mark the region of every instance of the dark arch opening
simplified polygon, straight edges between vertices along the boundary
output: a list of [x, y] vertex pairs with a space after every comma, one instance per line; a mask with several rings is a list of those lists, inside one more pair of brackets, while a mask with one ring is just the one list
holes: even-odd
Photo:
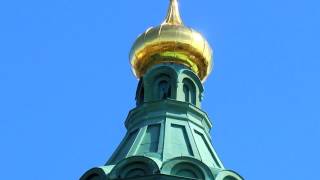
[[159, 94], [159, 98], [162, 99], [166, 99], [171, 97], [171, 87], [170, 83], [166, 80], [161, 80], [158, 84]]
[[226, 176], [226, 177], [222, 179], [224, 180], [237, 180], [237, 179], [231, 176]]
[[196, 104], [196, 89], [194, 84], [191, 80], [187, 79], [184, 79], [183, 82], [183, 89], [184, 95], [185, 99], [184, 97], [185, 102], [188, 102], [194, 105]]
[[120, 173], [119, 176], [121, 178], [130, 178], [139, 177], [149, 175], [153, 174], [152, 173], [152, 171], [150, 167], [146, 163], [142, 162], [134, 162], [130, 163], [124, 167], [118, 172]]
[[136, 92], [135, 101], [136, 99], [136, 104], [137, 106], [142, 104], [144, 101], [145, 92], [144, 91], [144, 87], [143, 78], [141, 78], [138, 85]]
[[146, 174], [145, 170], [137, 168], [133, 169], [130, 170], [130, 171], [126, 173], [125, 178], [129, 178], [140, 177], [146, 175]]
[[186, 102], [190, 102], [190, 91], [189, 87], [185, 84], [183, 86], [183, 91], [185, 96], [185, 100]]
[[203, 171], [196, 165], [190, 163], [184, 162], [183, 162], [174, 166], [171, 172], [172, 175], [183, 177], [197, 179], [204, 179], [205, 177]]
[[138, 97], [138, 103], [139, 105], [143, 103], [144, 101], [144, 86], [142, 85], [139, 92]]
[[189, 170], [185, 169], [178, 171], [175, 175], [183, 177], [194, 178], [195, 179], [199, 178], [195, 173]]

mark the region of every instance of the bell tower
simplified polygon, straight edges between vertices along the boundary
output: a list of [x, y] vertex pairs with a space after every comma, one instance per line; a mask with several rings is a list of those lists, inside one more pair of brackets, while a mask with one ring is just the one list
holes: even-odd
[[236, 172], [225, 169], [213, 147], [210, 134], [212, 124], [207, 115], [201, 108], [201, 103], [204, 89], [202, 83], [210, 73], [213, 65], [212, 50], [209, 44], [201, 34], [194, 30], [185, 26], [181, 20], [177, 0], [170, 0], [167, 16], [161, 25], [147, 29], [135, 42], [130, 53], [130, 60], [133, 72], [139, 79], [136, 95], [136, 107], [130, 111], [125, 122], [127, 133], [114, 153], [104, 166], [97, 167], [87, 171], [80, 180], [156, 180], [200, 179], [205, 180], [244, 180]]

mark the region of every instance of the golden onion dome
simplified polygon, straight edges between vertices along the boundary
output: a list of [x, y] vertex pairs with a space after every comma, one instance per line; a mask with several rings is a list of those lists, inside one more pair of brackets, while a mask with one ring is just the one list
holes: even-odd
[[180, 15], [177, 0], [170, 0], [170, 4], [167, 16], [164, 22], [159, 26], [150, 28], [138, 37], [133, 46], [130, 53], [130, 60], [134, 74], [139, 78], [142, 77], [147, 70], [154, 65], [162, 63], [171, 63], [182, 64], [188, 67], [195, 72], [202, 81], [204, 81], [210, 73], [213, 65], [212, 56], [212, 50], [209, 44], [201, 34], [194, 30], [183, 25]]

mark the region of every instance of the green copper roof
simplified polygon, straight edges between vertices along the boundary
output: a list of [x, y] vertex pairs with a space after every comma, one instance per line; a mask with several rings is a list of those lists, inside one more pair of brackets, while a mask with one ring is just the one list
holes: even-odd
[[166, 64], [161, 64], [155, 66], [146, 72], [144, 76], [140, 81], [136, 92], [137, 107], [130, 111], [125, 122], [127, 132], [123, 140], [112, 156], [104, 166], [90, 170], [80, 179], [85, 180], [89, 180], [144, 179], [193, 179], [216, 180], [239, 180], [243, 179], [236, 173], [225, 169], [213, 147], [210, 134], [210, 130], [213, 126], [207, 115], [201, 108], [203, 89], [200, 79], [188, 68], [182, 65]]

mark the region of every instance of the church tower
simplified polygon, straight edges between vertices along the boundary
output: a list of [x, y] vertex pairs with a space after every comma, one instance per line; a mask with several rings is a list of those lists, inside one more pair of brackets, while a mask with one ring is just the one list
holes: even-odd
[[225, 169], [213, 147], [211, 141], [210, 131], [212, 124], [207, 115], [201, 108], [201, 103], [203, 95], [203, 83], [211, 71], [213, 64], [211, 47], [204, 37], [196, 31], [184, 25], [180, 17], [177, 0], [170, 0], [167, 16], [161, 25], [149, 28], [137, 38], [130, 53], [130, 60], [133, 72], [139, 81], [136, 93], [136, 107], [130, 111], [125, 122], [127, 132], [123, 140], [114, 153], [104, 166], [97, 167], [88, 171], [82, 176], [81, 180], [175, 180], [191, 179], [212, 180], [244, 180], [236, 172]]

